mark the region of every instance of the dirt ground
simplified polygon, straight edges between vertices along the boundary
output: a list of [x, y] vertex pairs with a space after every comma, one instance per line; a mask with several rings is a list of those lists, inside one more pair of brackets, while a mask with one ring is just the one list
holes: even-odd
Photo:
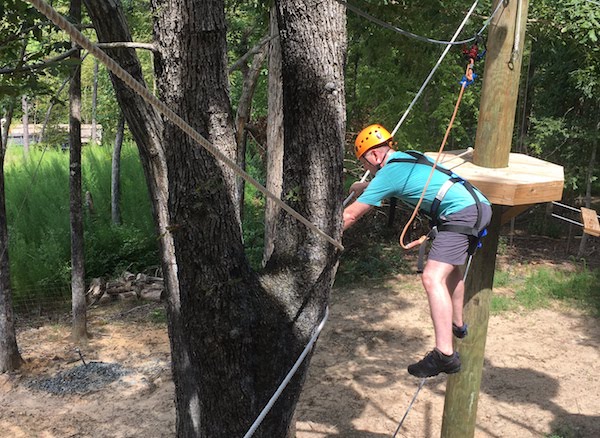
[[[85, 360], [119, 364], [130, 372], [103, 388], [84, 394], [54, 394], [31, 387], [31, 383], [82, 365], [77, 348], [68, 340], [69, 326], [61, 323], [47, 323], [18, 330], [18, 342], [26, 364], [19, 373], [0, 375], [0, 437], [168, 437], [174, 435], [175, 414], [168, 339], [165, 323], [149, 321], [160, 305], [133, 303], [95, 308], [90, 314], [89, 326], [93, 337], [88, 346], [80, 348]], [[406, 275], [392, 278], [373, 287], [337, 288], [333, 291], [329, 318], [319, 341], [297, 412], [297, 438], [342, 437], [346, 438], [391, 437], [417, 389], [419, 380], [408, 375], [405, 368], [433, 347], [433, 334], [426, 300], [417, 276]], [[501, 313], [490, 317], [482, 385], [479, 399], [476, 437], [542, 437], [559, 430], [564, 437], [600, 437], [600, 320], [577, 311], [555, 306], [549, 309]], [[400, 430], [398, 437], [438, 437], [441, 429], [446, 376], [427, 380]]]

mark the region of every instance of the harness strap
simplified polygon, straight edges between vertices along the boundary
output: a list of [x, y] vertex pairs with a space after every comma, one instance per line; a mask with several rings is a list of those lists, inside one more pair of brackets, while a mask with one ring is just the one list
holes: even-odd
[[[482, 209], [480, 200], [473, 185], [448, 169], [440, 167], [435, 168], [449, 177], [441, 186], [432, 203], [429, 213], [432, 227], [430, 231], [427, 235], [427, 239], [434, 240], [438, 233], [442, 231], [452, 232], [466, 235], [469, 240], [469, 245], [467, 251], [468, 255], [472, 256], [476, 250], [481, 246], [481, 238], [487, 234], [487, 230], [478, 231], [481, 225], [482, 215]], [[469, 193], [474, 199], [477, 210], [477, 219], [475, 225], [472, 227], [457, 225], [439, 224], [438, 211], [442, 201], [452, 186], [459, 182]], [[433, 166], [432, 162], [422, 153], [415, 151], [406, 151], [412, 158], [397, 158], [389, 160], [388, 163], [412, 163], [413, 165], [420, 164]], [[424, 264], [426, 245], [420, 245], [417, 266], [417, 272], [422, 273], [424, 268]]]
[[[432, 203], [429, 213], [432, 223], [432, 227], [438, 226], [438, 231], [450, 231], [468, 235], [478, 237], [482, 218], [481, 209], [481, 203], [475, 191], [476, 190], [471, 184], [448, 169], [440, 167], [435, 168], [449, 177], [439, 190]], [[474, 199], [478, 214], [476, 223], [474, 227], [464, 227], [456, 226], [438, 225], [439, 220], [438, 213], [439, 208], [443, 199], [452, 186], [457, 183], [461, 183]], [[397, 158], [389, 160], [388, 163], [408, 163], [428, 165], [432, 168], [433, 164], [423, 153], [415, 151], [405, 151], [412, 158]]]

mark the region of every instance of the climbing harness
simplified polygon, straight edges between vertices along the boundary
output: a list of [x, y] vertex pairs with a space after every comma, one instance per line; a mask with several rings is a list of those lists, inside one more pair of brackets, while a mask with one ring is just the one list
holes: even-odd
[[[480, 245], [483, 231], [479, 231], [482, 217], [481, 202], [476, 193], [476, 188], [470, 183], [448, 169], [438, 166], [435, 170], [443, 173], [449, 177], [446, 181], [440, 188], [433, 201], [428, 213], [431, 223], [431, 230], [426, 236], [423, 242], [427, 239], [434, 240], [438, 233], [442, 231], [448, 231], [467, 235], [469, 239], [468, 253], [470, 257]], [[477, 219], [475, 225], [472, 227], [442, 224], [439, 223], [438, 211], [442, 201], [447, 193], [454, 184], [461, 184], [474, 199], [477, 210]], [[406, 151], [412, 158], [397, 158], [389, 160], [386, 164], [397, 163], [410, 163], [414, 165], [424, 165], [433, 167], [434, 163], [422, 153], [415, 151]], [[422, 274], [424, 265], [425, 245], [420, 246], [417, 267], [417, 272]]]
[[113, 73], [135, 92], [188, 135], [247, 182], [255, 187], [293, 217], [326, 240], [340, 250], [344, 249], [343, 245], [334, 239], [287, 204], [278, 197], [269, 191], [254, 178], [246, 172], [233, 160], [228, 157], [213, 145], [163, 102], [155, 96], [102, 50], [95, 45], [51, 6], [42, 0], [26, 0], [56, 25], [68, 34], [73, 41], [91, 53]]
[[424, 385], [426, 381], [426, 378], [422, 378], [414, 395], [408, 407], [398, 425], [392, 437], [392, 438], [396, 437], [403, 424], [403, 423], [412, 407], [412, 406], [416, 399], [420, 391]]

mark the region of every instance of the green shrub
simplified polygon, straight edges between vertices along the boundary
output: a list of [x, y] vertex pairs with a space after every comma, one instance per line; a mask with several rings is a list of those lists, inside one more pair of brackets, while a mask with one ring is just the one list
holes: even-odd
[[[5, 169], [6, 191], [6, 202], [9, 231], [9, 251], [12, 284], [16, 298], [28, 291], [44, 292], [43, 286], [48, 289], [70, 282], [70, 230], [69, 207], [69, 154], [56, 149], [42, 149], [32, 148], [28, 157], [23, 157], [21, 148], [9, 149]], [[146, 267], [158, 264], [157, 241], [152, 220], [150, 202], [137, 150], [133, 145], [127, 143], [123, 148], [121, 166], [121, 204], [123, 225], [117, 227], [111, 223], [110, 198], [111, 150], [100, 146], [84, 146], [82, 157], [82, 188], [84, 193], [89, 191], [94, 202], [94, 213], [86, 210], [84, 224], [86, 274], [88, 278], [119, 274], [123, 269], [142, 270]]]

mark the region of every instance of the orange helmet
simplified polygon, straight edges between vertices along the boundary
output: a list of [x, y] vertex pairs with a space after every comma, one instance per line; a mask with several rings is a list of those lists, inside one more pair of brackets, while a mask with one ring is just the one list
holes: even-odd
[[379, 124], [373, 124], [363, 129], [358, 135], [355, 141], [355, 147], [354, 149], [357, 159], [361, 158], [365, 152], [375, 147], [380, 146], [392, 139], [392, 134]]

